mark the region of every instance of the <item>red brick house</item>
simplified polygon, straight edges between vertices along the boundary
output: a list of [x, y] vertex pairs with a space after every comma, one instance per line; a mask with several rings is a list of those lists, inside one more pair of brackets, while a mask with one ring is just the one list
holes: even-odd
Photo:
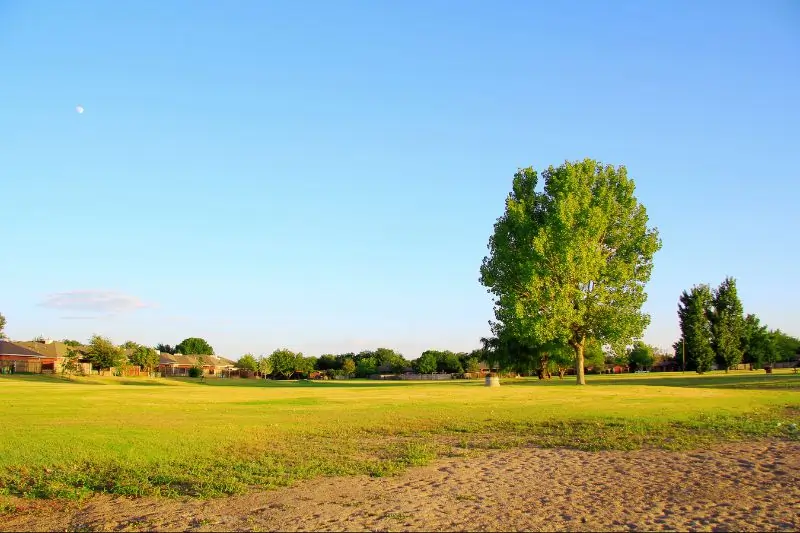
[[221, 375], [223, 371], [232, 369], [234, 366], [234, 362], [221, 357], [209, 355], [193, 355], [171, 354], [162, 352], [160, 355], [160, 361], [158, 369], [162, 376], [188, 376], [189, 369], [202, 363], [204, 374], [211, 375]]
[[56, 357], [46, 357], [35, 351], [16, 343], [10, 341], [0, 340], [0, 371], [4, 372], [21, 372], [42, 373], [43, 367], [48, 366], [51, 370], [55, 367]]

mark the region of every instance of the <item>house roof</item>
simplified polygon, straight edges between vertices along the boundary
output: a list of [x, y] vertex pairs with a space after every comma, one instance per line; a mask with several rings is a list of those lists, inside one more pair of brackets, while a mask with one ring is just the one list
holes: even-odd
[[171, 354], [163, 352], [160, 355], [160, 364], [165, 365], [170, 365], [193, 366], [198, 364], [201, 357], [205, 366], [213, 366], [217, 367], [226, 366], [233, 366], [234, 362], [218, 356], [208, 355], [193, 355]]
[[71, 347], [61, 342], [56, 341], [48, 343], [32, 341], [20, 341], [15, 343], [46, 357], [59, 358], [65, 357], [71, 348]]
[[20, 343], [0, 340], [0, 355], [12, 355], [17, 356], [38, 357], [42, 357], [42, 355], [21, 345]]

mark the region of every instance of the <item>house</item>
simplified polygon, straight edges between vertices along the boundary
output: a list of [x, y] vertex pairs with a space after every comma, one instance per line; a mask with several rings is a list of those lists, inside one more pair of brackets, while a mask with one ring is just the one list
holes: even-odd
[[43, 357], [41, 372], [46, 373], [57, 372], [61, 370], [61, 364], [69, 352], [74, 348], [60, 341], [53, 341], [48, 339], [43, 341], [17, 341], [16, 344], [37, 353]]
[[15, 373], [19, 372], [32, 373], [41, 373], [45, 364], [52, 370], [55, 364], [55, 358], [48, 358], [37, 352], [26, 347], [14, 342], [4, 340], [0, 340], [0, 372], [7, 373]]
[[604, 368], [604, 373], [609, 374], [618, 374], [630, 372], [630, 368], [626, 365], [612, 364], [606, 364]]
[[682, 370], [681, 363], [671, 359], [658, 362], [652, 365], [651, 370], [654, 372], [677, 372]]
[[197, 366], [202, 366], [204, 374], [213, 375], [221, 375], [224, 371], [228, 371], [235, 366], [234, 362], [218, 356], [208, 355], [192, 355], [172, 354], [161, 352], [159, 366], [159, 371], [162, 376], [188, 376], [190, 368]]

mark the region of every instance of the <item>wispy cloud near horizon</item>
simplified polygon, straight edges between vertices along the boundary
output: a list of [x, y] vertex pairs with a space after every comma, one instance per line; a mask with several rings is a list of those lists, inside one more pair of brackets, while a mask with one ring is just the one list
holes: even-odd
[[[42, 307], [60, 310], [72, 310], [92, 313], [111, 314], [134, 311], [140, 309], [152, 307], [137, 297], [113, 291], [101, 290], [74, 290], [50, 294], [38, 305]], [[69, 315], [60, 318], [67, 319], [92, 319], [98, 317], [92, 316]]]

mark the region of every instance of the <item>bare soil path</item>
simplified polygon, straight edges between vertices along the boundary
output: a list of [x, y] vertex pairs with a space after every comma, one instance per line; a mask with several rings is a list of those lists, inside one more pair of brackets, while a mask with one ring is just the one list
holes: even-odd
[[470, 458], [450, 458], [390, 478], [361, 477], [316, 479], [284, 489], [205, 501], [189, 499], [132, 499], [98, 496], [77, 505], [17, 500], [20, 510], [16, 514], [0, 518], [0, 531], [60, 530], [81, 531], [232, 531], [405, 531], [634, 530], [749, 531], [780, 530], [800, 531], [800, 442], [773, 441], [729, 443], [707, 450], [677, 453], [654, 450], [627, 452], [586, 452], [571, 450], [525, 448], [493, 452]]

